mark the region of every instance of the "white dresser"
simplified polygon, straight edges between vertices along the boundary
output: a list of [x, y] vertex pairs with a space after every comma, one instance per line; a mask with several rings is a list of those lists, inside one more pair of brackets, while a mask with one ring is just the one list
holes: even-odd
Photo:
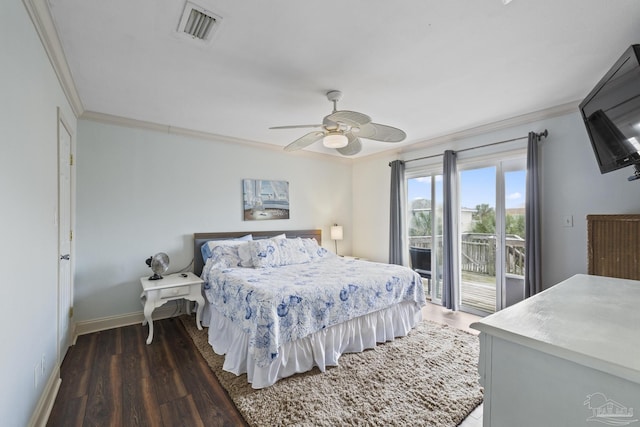
[[480, 331], [480, 353], [479, 370], [482, 384], [485, 389], [483, 427], [511, 427], [628, 425], [640, 427], [640, 281], [584, 275], [576, 275], [524, 301], [485, 318], [470, 326]]

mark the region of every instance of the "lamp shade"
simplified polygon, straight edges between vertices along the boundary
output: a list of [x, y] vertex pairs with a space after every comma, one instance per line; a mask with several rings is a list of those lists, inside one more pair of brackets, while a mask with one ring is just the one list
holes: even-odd
[[329, 132], [323, 139], [323, 145], [328, 148], [340, 148], [345, 147], [348, 143], [348, 138], [344, 134], [337, 132]]
[[330, 230], [332, 240], [342, 240], [343, 238], [343, 227], [338, 225], [335, 225], [331, 227], [331, 232]]

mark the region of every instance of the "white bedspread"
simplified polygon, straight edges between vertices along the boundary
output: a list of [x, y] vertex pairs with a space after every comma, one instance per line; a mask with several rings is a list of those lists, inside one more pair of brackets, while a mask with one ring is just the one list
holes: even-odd
[[254, 389], [273, 384], [279, 378], [311, 369], [315, 364], [321, 368], [337, 364], [338, 357], [344, 352], [361, 351], [398, 336], [404, 336], [421, 319], [420, 308], [426, 303], [421, 278], [410, 269], [399, 266], [333, 257], [309, 263], [270, 268], [230, 268], [204, 270], [205, 294], [211, 305], [205, 318], [205, 324], [209, 324], [209, 340], [217, 354], [227, 354], [224, 369], [237, 374], [247, 373]]
[[324, 373], [327, 366], [338, 366], [338, 359], [342, 354], [359, 352], [373, 348], [379, 343], [390, 341], [397, 337], [403, 337], [422, 320], [422, 311], [412, 302], [404, 302], [393, 306], [322, 330], [301, 339], [282, 345], [276, 358], [267, 366], [258, 366], [249, 349], [249, 336], [233, 323], [210, 306], [206, 307], [204, 318], [207, 320], [209, 342], [215, 352], [220, 355], [225, 355], [223, 369], [236, 375], [247, 374], [247, 380], [255, 390], [270, 386], [279, 380], [295, 374], [310, 371], [315, 365]]

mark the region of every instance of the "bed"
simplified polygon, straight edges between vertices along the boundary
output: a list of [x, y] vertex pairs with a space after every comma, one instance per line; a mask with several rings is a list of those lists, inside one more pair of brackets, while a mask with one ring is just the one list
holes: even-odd
[[426, 303], [421, 277], [406, 267], [339, 257], [321, 247], [321, 230], [285, 230], [279, 231], [208, 233], [194, 233], [194, 271], [204, 279], [203, 291], [206, 301], [203, 316], [203, 325], [208, 327], [208, 339], [215, 353], [225, 356], [223, 369], [238, 375], [246, 374], [248, 382], [256, 389], [268, 387], [280, 379], [318, 367], [323, 373], [327, 366], [337, 366], [340, 354], [361, 351], [405, 335], [422, 320], [421, 308]]

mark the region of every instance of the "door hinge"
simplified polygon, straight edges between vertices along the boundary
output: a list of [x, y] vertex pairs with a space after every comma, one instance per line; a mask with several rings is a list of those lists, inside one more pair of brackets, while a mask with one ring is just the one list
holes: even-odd
[[69, 240], [72, 241], [73, 239], [73, 232], [74, 231], [70, 230], [70, 236]]
[[70, 166], [73, 166], [74, 164], [74, 159], [73, 154], [70, 154]]
[[69, 310], [69, 318], [72, 318], [73, 316], [73, 307], [70, 307]]

